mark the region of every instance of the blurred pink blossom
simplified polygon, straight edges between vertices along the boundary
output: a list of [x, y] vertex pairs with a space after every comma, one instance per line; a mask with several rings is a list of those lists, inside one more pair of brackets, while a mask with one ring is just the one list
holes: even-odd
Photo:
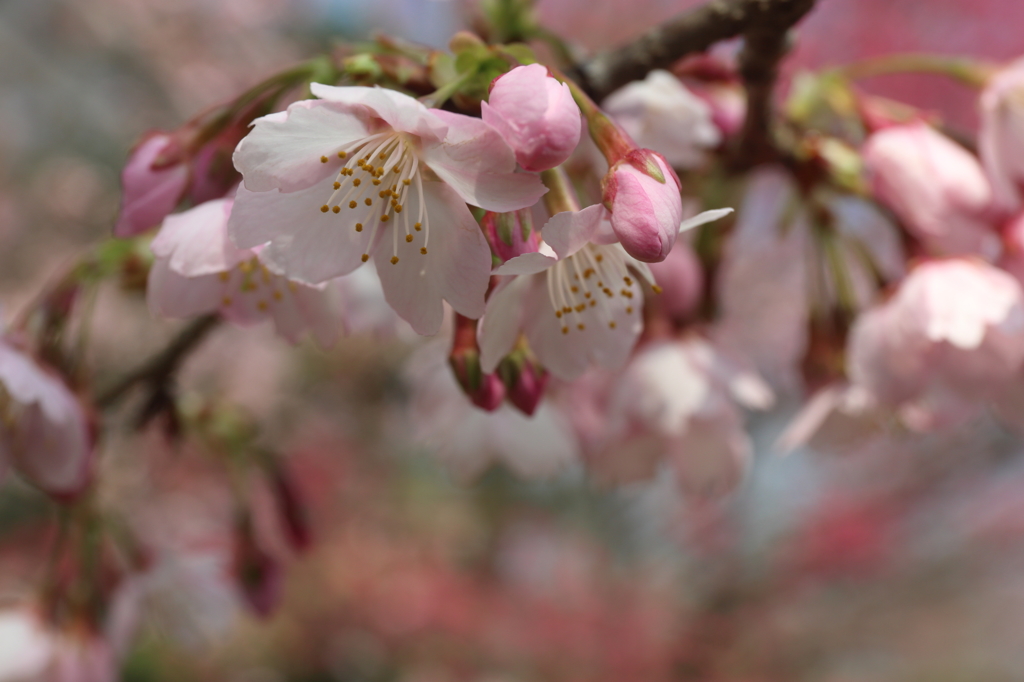
[[13, 464], [24, 477], [49, 494], [63, 497], [76, 495], [90, 483], [92, 472], [93, 438], [89, 421], [82, 404], [63, 381], [26, 354], [4, 341], [0, 341], [0, 413], [4, 417], [0, 423], [0, 471]]
[[118, 664], [112, 646], [100, 636], [84, 631], [62, 631], [48, 626], [28, 609], [12, 609], [0, 613], [0, 682], [115, 682], [119, 679]]
[[131, 153], [122, 173], [121, 210], [113, 233], [119, 237], [130, 237], [158, 226], [183, 198], [189, 182], [189, 172], [186, 166], [179, 164], [164, 166], [157, 164], [174, 143], [171, 136], [164, 133], [153, 133], [138, 143]]
[[702, 300], [704, 290], [703, 269], [697, 255], [686, 241], [679, 239], [663, 262], [649, 264], [655, 282], [662, 289], [655, 301], [667, 315], [676, 320], [686, 320], [695, 313]]
[[848, 373], [854, 383], [868, 389], [878, 400], [891, 405], [909, 403], [903, 417], [925, 428], [950, 420], [958, 420], [971, 412], [971, 400], [990, 399], [1018, 374], [1024, 361], [1024, 294], [1016, 280], [1003, 271], [978, 260], [957, 258], [923, 263], [913, 269], [890, 300], [861, 314], [851, 330], [848, 346]]
[[889, 127], [872, 134], [865, 143], [862, 152], [871, 177], [873, 191], [880, 200], [894, 211], [909, 231], [922, 242], [927, 250], [938, 255], [978, 254], [990, 259], [998, 254], [999, 244], [991, 223], [992, 189], [977, 159], [967, 151], [926, 124], [919, 122], [913, 124]]
[[675, 75], [663, 70], [653, 70], [641, 81], [634, 81], [608, 96], [602, 103], [602, 108], [641, 146], [660, 152], [671, 167], [680, 168], [694, 168], [701, 165], [706, 151], [715, 147], [720, 143], [722, 135], [712, 122], [712, 110], [705, 101], [690, 92]]
[[492, 83], [488, 100], [481, 104], [481, 118], [498, 131], [515, 153], [518, 164], [528, 171], [542, 171], [555, 167], [566, 160], [578, 144], [581, 133], [581, 114], [566, 84], [559, 82], [549, 75], [547, 68], [538, 64], [517, 67], [499, 77]]
[[1016, 210], [1021, 205], [1021, 186], [1024, 181], [1024, 59], [1019, 59], [993, 75], [980, 98], [981, 119], [978, 146], [981, 159], [992, 185], [995, 200], [999, 208], [1008, 211]]

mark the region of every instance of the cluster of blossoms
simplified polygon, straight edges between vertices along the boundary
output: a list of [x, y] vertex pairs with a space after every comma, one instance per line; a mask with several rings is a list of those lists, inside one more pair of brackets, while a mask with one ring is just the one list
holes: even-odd
[[[292, 345], [309, 335], [325, 350], [354, 333], [440, 337], [417, 348], [407, 365], [411, 431], [461, 478], [470, 479], [497, 462], [523, 477], [551, 477], [577, 466], [603, 485], [668, 478], [688, 501], [719, 500], [740, 486], [755, 456], [746, 413], [810, 396], [777, 443], [780, 450], [952, 430], [988, 410], [1012, 428], [1024, 427], [1024, 168], [1024, 61], [993, 73], [980, 99], [983, 120], [975, 156], [916, 112], [890, 116], [870, 97], [854, 94], [858, 140], [813, 133], [774, 163], [738, 171], [723, 162], [720, 187], [696, 177], [730, 152], [741, 130], [735, 81], [688, 90], [686, 72], [655, 71], [596, 104], [577, 84], [544, 66], [499, 50], [486, 56], [488, 89], [474, 93], [465, 73], [418, 99], [401, 91], [297, 69], [170, 133], [151, 133], [133, 151], [123, 173], [124, 197], [115, 237], [142, 241], [154, 229], [143, 263], [147, 304], [154, 316], [249, 325], [268, 321]], [[266, 616], [281, 598], [283, 565], [310, 543], [301, 499], [283, 465], [250, 434], [210, 427], [201, 434], [230, 460], [233, 492], [217, 499], [216, 523], [173, 531], [141, 514], [116, 552], [100, 530], [94, 483], [105, 399], [79, 390], [81, 374], [50, 339], [59, 323], [15, 327], [0, 342], [0, 465], [69, 507], [69, 543], [60, 546], [40, 604], [0, 613], [0, 680], [77, 671], [89, 681], [111, 680], [145, 603], [188, 633], [223, 630], [243, 608]], [[166, 415], [168, 435], [177, 439], [183, 412], [171, 376], [180, 357], [169, 356], [147, 370], [156, 377], [146, 416]], [[11, 673], [2, 668], [7, 642], [26, 652]], [[308, 87], [309, 98], [283, 103], [296, 86]], [[78, 581], [85, 561], [96, 570]]]

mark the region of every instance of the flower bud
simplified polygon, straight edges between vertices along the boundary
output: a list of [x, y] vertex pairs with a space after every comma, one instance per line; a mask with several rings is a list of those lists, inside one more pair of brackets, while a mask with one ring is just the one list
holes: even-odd
[[943, 255], [980, 254], [992, 258], [998, 251], [998, 240], [994, 234], [987, 214], [991, 207], [992, 191], [978, 161], [968, 152], [924, 123], [914, 123], [909, 125], [888, 127], [875, 133], [869, 137], [862, 150], [865, 162], [870, 172], [873, 193], [895, 212], [909, 232], [921, 241], [930, 252]]
[[141, 141], [132, 151], [122, 173], [122, 185], [123, 189], [120, 213], [114, 229], [115, 236], [124, 238], [134, 236], [160, 224], [166, 215], [173, 211], [184, 195], [189, 182], [189, 173], [187, 167], [179, 163], [166, 166], [158, 164], [175, 144], [172, 137], [164, 133], [152, 133]]
[[449, 357], [449, 363], [459, 385], [467, 397], [478, 407], [487, 411], [494, 411], [500, 406], [505, 396], [505, 387], [498, 374], [485, 374], [481, 366], [479, 349], [476, 338], [476, 328], [477, 322], [458, 314], [456, 318], [455, 342]]
[[492, 253], [502, 263], [522, 254], [538, 252], [541, 241], [539, 232], [533, 230], [532, 214], [529, 208], [513, 212], [503, 213], [486, 212], [480, 222], [481, 227], [491, 247]]
[[484, 121], [496, 129], [515, 152], [517, 161], [525, 170], [537, 172], [553, 168], [566, 160], [578, 144], [581, 133], [581, 111], [574, 101], [568, 86], [553, 79], [543, 65], [533, 64], [517, 67], [496, 79], [492, 85], [488, 101], [481, 104], [481, 114]]
[[533, 416], [544, 395], [550, 374], [522, 351], [515, 351], [501, 361], [497, 371], [502, 380], [507, 391], [508, 400], [518, 409], [528, 416]]
[[682, 219], [681, 184], [674, 171], [660, 154], [646, 149], [635, 148], [612, 166], [602, 181], [604, 205], [610, 210], [612, 229], [627, 253], [642, 262], [659, 262], [667, 257], [675, 242]]

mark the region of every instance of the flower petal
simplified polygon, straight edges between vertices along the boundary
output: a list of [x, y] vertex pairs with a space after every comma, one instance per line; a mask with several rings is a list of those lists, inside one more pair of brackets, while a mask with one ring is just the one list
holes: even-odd
[[[433, 335], [439, 330], [443, 317], [443, 300], [447, 300], [455, 311], [476, 320], [484, 313], [484, 298], [489, 283], [491, 259], [490, 250], [472, 214], [453, 190], [441, 183], [424, 183], [423, 194], [428, 221], [422, 231], [412, 231], [407, 221], [391, 221], [374, 256], [387, 303], [420, 334]], [[411, 195], [405, 215], [418, 215], [419, 197]], [[406, 233], [413, 237], [407, 242]]]
[[496, 212], [507, 212], [532, 206], [547, 190], [537, 175], [528, 173], [515, 173], [515, 155], [495, 129], [479, 119], [435, 109], [435, 114], [449, 125], [448, 134], [443, 144], [425, 148], [422, 153], [424, 162], [445, 182], [451, 186], [466, 203]]
[[168, 216], [156, 237], [152, 240], [151, 249], [156, 257], [168, 259], [170, 269], [179, 274], [188, 277], [210, 274], [226, 271], [253, 255], [250, 251], [237, 248], [227, 237], [227, 226], [232, 207], [232, 199], [219, 199], [206, 202], [187, 211]]
[[158, 257], [151, 268], [147, 285], [147, 300], [150, 311], [155, 317], [187, 318], [215, 311], [219, 308], [224, 294], [224, 284], [216, 274], [187, 277], [172, 270], [167, 259]]
[[[234, 166], [243, 174], [245, 188], [259, 192], [278, 189], [284, 192], [292, 192], [315, 184], [326, 177], [336, 174], [342, 161], [335, 155], [340, 149], [370, 134], [369, 121], [363, 110], [352, 111], [342, 105], [320, 100], [306, 100], [290, 104], [285, 117], [274, 114], [256, 120], [252, 131], [240, 142], [233, 155]], [[322, 157], [329, 158], [327, 163], [322, 162]]]
[[542, 243], [538, 252], [523, 254], [510, 259], [493, 271], [494, 275], [529, 275], [542, 272], [553, 266], [558, 260], [553, 251], [547, 245]]
[[606, 210], [601, 204], [596, 204], [578, 211], [567, 211], [558, 213], [551, 217], [543, 227], [541, 233], [544, 240], [555, 252], [560, 259], [565, 259], [577, 251], [592, 240], [599, 227]]
[[679, 228], [680, 233], [690, 230], [694, 228], [717, 220], [733, 212], [734, 208], [723, 208], [705, 211], [682, 221]]
[[494, 372], [501, 359], [513, 349], [522, 327], [523, 301], [529, 286], [541, 283], [542, 279], [526, 276], [503, 279], [492, 293], [487, 303], [486, 311], [480, 322], [478, 338], [480, 349], [480, 361], [483, 372], [488, 374]]
[[416, 99], [397, 91], [378, 87], [350, 86], [335, 86], [313, 83], [310, 91], [322, 100], [343, 105], [351, 110], [357, 107], [365, 107], [374, 117], [379, 118], [397, 131], [415, 134], [425, 142], [439, 142], [444, 139], [448, 129], [447, 124]]
[[322, 212], [321, 207], [332, 191], [332, 179], [328, 177], [320, 183], [305, 190], [288, 193], [274, 191], [252, 192], [240, 186], [229, 222], [229, 233], [239, 246], [251, 247], [270, 242], [260, 253], [260, 259], [290, 279], [309, 284], [318, 284], [352, 272], [363, 262], [361, 256], [370, 251], [373, 226], [367, 223], [359, 233], [353, 227], [349, 216], [345, 213]]

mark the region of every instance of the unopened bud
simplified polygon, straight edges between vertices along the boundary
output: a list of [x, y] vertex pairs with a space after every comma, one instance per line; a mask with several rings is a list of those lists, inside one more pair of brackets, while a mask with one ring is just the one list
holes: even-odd
[[675, 243], [682, 217], [681, 184], [677, 176], [661, 155], [650, 150], [637, 148], [632, 150], [612, 166], [602, 181], [603, 201], [611, 214], [611, 226], [623, 247], [635, 259], [646, 262], [658, 262], [665, 259]]
[[497, 371], [503, 382], [507, 392], [508, 399], [515, 407], [528, 416], [532, 416], [544, 395], [549, 376], [546, 370], [521, 351], [515, 351], [501, 361]]
[[481, 227], [496, 258], [503, 263], [508, 260], [526, 253], [538, 252], [541, 240], [539, 233], [534, 231], [532, 216], [530, 209], [522, 209], [518, 211], [503, 213], [486, 212], [480, 222]]
[[477, 321], [457, 315], [456, 319], [455, 342], [449, 358], [449, 363], [460, 387], [473, 404], [487, 411], [494, 411], [500, 406], [505, 396], [505, 386], [496, 374], [486, 374], [482, 371], [479, 349], [476, 338], [476, 329]]

